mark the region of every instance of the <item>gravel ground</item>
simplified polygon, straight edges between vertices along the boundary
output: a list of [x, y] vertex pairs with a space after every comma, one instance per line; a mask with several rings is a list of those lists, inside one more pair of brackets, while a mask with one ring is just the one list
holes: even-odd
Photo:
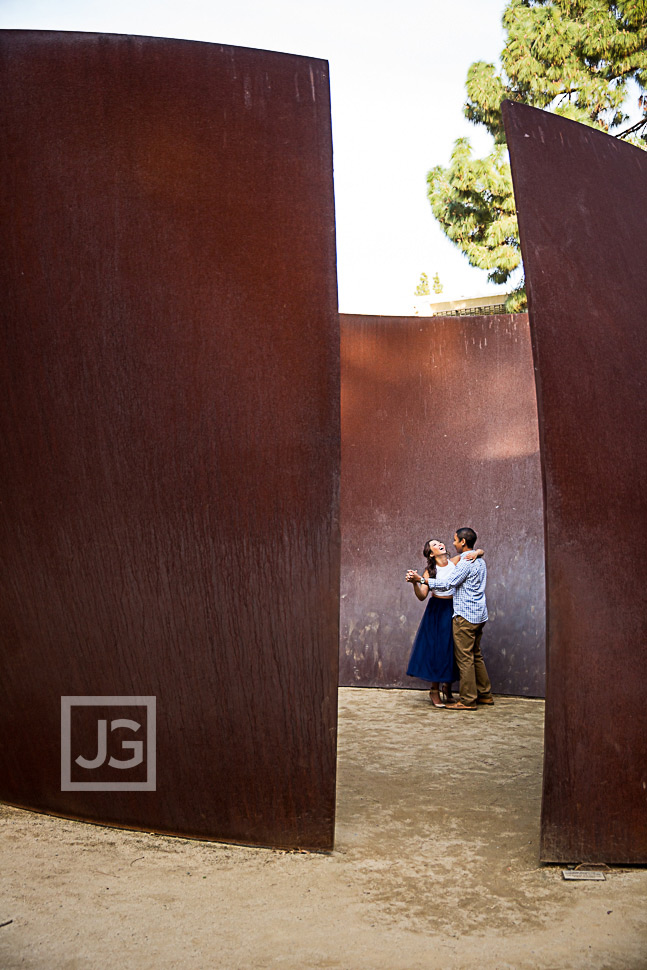
[[647, 970], [647, 868], [612, 869], [604, 882], [565, 882], [560, 867], [539, 865], [538, 842], [544, 704], [533, 699], [497, 698], [496, 706], [458, 715], [431, 708], [425, 691], [340, 689], [337, 845], [332, 855], [266, 850], [170, 838], [95, 826], [0, 806], [1, 871], [0, 925], [0, 970], [150, 970], [232, 968], [374, 970]]

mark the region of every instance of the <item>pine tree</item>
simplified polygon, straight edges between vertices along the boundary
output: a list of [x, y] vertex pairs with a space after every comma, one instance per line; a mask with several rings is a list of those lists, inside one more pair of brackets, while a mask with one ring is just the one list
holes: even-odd
[[[509, 0], [502, 19], [508, 36], [501, 57], [502, 69], [498, 74], [494, 65], [483, 62], [473, 63], [468, 71], [466, 117], [476, 124], [484, 125], [495, 141], [492, 152], [485, 159], [474, 158], [468, 138], [456, 140], [449, 167], [436, 166], [427, 174], [428, 196], [434, 215], [448, 237], [463, 251], [471, 265], [488, 270], [488, 280], [503, 285], [521, 262], [517, 221], [500, 104], [505, 98], [530, 104], [610, 133], [621, 133], [629, 120], [623, 109], [633, 80], [637, 86], [643, 119], [625, 135], [635, 144], [647, 149], [647, 0]], [[509, 297], [506, 306], [510, 313], [525, 308], [523, 282]]]
[[426, 296], [430, 294], [429, 282], [427, 274], [423, 272], [420, 277], [420, 280], [415, 290], [414, 295], [419, 296]]

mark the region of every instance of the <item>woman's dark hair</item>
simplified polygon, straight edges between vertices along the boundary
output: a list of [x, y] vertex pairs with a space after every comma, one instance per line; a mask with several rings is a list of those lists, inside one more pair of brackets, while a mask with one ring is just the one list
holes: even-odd
[[431, 540], [427, 540], [423, 549], [423, 555], [427, 561], [427, 568], [430, 578], [436, 578], [436, 561], [434, 556], [432, 553], [430, 544]]

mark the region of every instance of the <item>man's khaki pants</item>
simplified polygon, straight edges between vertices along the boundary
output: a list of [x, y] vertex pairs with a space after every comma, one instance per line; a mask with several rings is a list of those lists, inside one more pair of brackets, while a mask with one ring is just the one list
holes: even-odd
[[453, 633], [455, 656], [460, 674], [460, 699], [463, 704], [473, 705], [480, 698], [489, 698], [491, 694], [491, 685], [485, 665], [480, 650], [480, 642], [485, 622], [477, 624], [472, 623], [460, 616], [454, 616], [453, 621]]

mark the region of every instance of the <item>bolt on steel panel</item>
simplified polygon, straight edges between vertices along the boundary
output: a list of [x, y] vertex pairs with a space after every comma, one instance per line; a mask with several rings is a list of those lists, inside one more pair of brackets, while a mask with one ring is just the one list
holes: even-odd
[[474, 527], [487, 556], [489, 621], [482, 641], [495, 693], [543, 696], [545, 663], [544, 622], [543, 531], [536, 406], [527, 315], [466, 317], [373, 317], [341, 314], [342, 379], [342, 580], [340, 673], [342, 685], [422, 688], [425, 682], [405, 676], [413, 639], [425, 607], [404, 580], [407, 567], [425, 568], [421, 550], [427, 538], [439, 538], [450, 546], [455, 529], [467, 525]]
[[504, 115], [510, 152], [526, 277], [537, 388], [545, 501], [548, 665], [541, 858], [550, 862], [582, 861], [616, 863], [647, 863], [647, 689], [643, 678], [647, 624], [647, 571], [640, 554], [647, 523], [647, 400], [645, 396], [647, 342], [647, 153], [590, 128], [520, 104], [504, 103]]
[[[224, 46], [146, 37], [5, 31], [0, 36], [3, 176], [1, 192], [6, 248], [2, 277], [1, 565], [0, 797], [18, 806], [110, 824], [250, 844], [331, 849], [334, 827], [338, 626], [339, 357], [328, 67], [321, 60]], [[142, 761], [132, 779], [123, 763], [135, 744], [151, 742], [151, 698], [156, 699], [156, 790], [85, 790], [74, 785], [150, 782]], [[101, 762], [101, 724], [111, 746]], [[65, 757], [71, 789], [62, 791]], [[60, 719], [67, 703], [68, 739]], [[84, 769], [75, 754], [99, 766]]]

